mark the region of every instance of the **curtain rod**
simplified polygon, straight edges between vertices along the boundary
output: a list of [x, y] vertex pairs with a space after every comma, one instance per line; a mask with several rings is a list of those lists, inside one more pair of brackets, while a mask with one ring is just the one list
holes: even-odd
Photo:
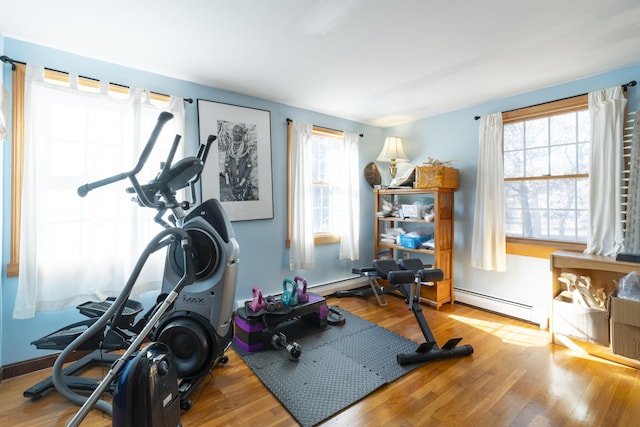
[[[318, 127], [321, 127], [330, 130], [338, 132], [345, 132], [342, 130], [334, 129], [323, 126], [319, 126], [318, 124]], [[293, 122], [293, 120], [289, 118], [286, 118], [287, 125]], [[364, 137], [364, 134], [362, 133], [359, 134], [360, 137]]]
[[[2, 62], [11, 64], [12, 70], [14, 72], [16, 68], [16, 64], [26, 65], [26, 62], [16, 61], [9, 57], [4, 55], [3, 54], [0, 58]], [[45, 67], [45, 69], [56, 72], [66, 74], [70, 74], [67, 72], [58, 70], [50, 68]], [[109, 82], [111, 84], [125, 88], [129, 88], [130, 87], [125, 85]], [[79, 77], [90, 80], [97, 81], [99, 80], [94, 78], [83, 76], [79, 76]], [[183, 100], [189, 104], [193, 103], [193, 98], [187, 98]], [[169, 97], [171, 95], [168, 95], [152, 91], [153, 93], [158, 95], [163, 96]]]
[[15, 61], [9, 57], [4, 55], [0, 56], [0, 61], [11, 64], [12, 68], [12, 71], [15, 71], [16, 67], [16, 61]]
[[[623, 91], [625, 91], [626, 92], [629, 87], [633, 87], [637, 85], [637, 82], [634, 80], [622, 85]], [[554, 102], [562, 100], [561, 98], [560, 100], [556, 100], [538, 104], [529, 107], [547, 104], [547, 103]], [[584, 94], [577, 95], [570, 97], [566, 98], [562, 98], [565, 99], [574, 98], [574, 97], [587, 95], [585, 92]], [[514, 109], [505, 111], [503, 112], [506, 113], [517, 110], [519, 109]], [[474, 116], [474, 120], [478, 120], [482, 117], [480, 116]], [[529, 108], [527, 107], [522, 107], [525, 108]]]

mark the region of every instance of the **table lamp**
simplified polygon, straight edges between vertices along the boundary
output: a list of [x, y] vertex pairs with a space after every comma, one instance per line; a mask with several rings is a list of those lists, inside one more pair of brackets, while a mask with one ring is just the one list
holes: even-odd
[[403, 149], [402, 142], [402, 138], [395, 136], [390, 137], [386, 137], [383, 149], [376, 160], [378, 161], [390, 163], [389, 171], [392, 181], [395, 177], [397, 172], [397, 162], [402, 162], [409, 161]]

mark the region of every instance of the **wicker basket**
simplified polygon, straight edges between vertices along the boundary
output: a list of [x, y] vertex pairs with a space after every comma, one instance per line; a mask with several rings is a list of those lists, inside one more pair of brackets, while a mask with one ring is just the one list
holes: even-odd
[[454, 168], [442, 166], [418, 166], [416, 169], [416, 173], [415, 188], [447, 188], [458, 189], [458, 183], [459, 171]]

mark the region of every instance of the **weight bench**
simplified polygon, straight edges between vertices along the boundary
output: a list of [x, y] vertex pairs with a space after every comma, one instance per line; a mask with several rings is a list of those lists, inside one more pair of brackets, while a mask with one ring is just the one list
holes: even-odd
[[[375, 267], [369, 266], [365, 267], [352, 268], [352, 273], [362, 276], [367, 278], [371, 289], [340, 290], [336, 292], [336, 298], [356, 296], [359, 297], [367, 297], [371, 295], [375, 296], [380, 306], [384, 306], [388, 305], [386, 294], [394, 292], [396, 290], [400, 290], [398, 285], [386, 286], [381, 286], [377, 279], [381, 277], [379, 273], [377, 272]], [[424, 266], [421, 268], [428, 268], [432, 265]], [[421, 262], [418, 258], [416, 261]]]
[[432, 283], [443, 279], [444, 275], [441, 269], [425, 269], [420, 259], [414, 258], [396, 260], [390, 259], [373, 260], [373, 266], [378, 276], [384, 278], [399, 289], [404, 295], [408, 304], [418, 323], [426, 341], [419, 346], [414, 353], [397, 354], [397, 362], [401, 365], [467, 356], [473, 354], [473, 347], [468, 344], [458, 347], [461, 338], [453, 338], [448, 340], [443, 347], [439, 347], [435, 338], [422, 312], [420, 304], [420, 289], [423, 283]]
[[362, 297], [367, 297], [371, 295], [375, 296], [380, 306], [386, 306], [388, 303], [385, 294], [395, 290], [394, 286], [388, 287], [390, 286], [384, 287], [379, 284], [377, 280], [380, 276], [374, 267], [361, 267], [357, 268], [352, 268], [352, 273], [362, 276], [367, 278], [371, 289], [340, 290], [335, 293], [338, 298], [355, 296]]

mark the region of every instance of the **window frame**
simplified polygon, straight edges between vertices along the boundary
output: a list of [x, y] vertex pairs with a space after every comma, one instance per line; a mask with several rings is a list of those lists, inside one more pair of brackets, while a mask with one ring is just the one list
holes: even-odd
[[[292, 188], [291, 184], [292, 178], [292, 172], [291, 168], [292, 162], [292, 145], [291, 136], [292, 122], [289, 120], [287, 130], [287, 204], [287, 235], [285, 244], [286, 248], [290, 248], [291, 241], [292, 221], [292, 207], [291, 203], [292, 197]], [[341, 242], [341, 237], [339, 233], [333, 233], [324, 232], [320, 233], [314, 233], [314, 245], [332, 244]], [[344, 132], [319, 126], [312, 125], [312, 135], [321, 136], [339, 139], [344, 138]]]
[[[576, 96], [562, 99], [506, 112], [502, 113], [503, 126], [507, 124], [528, 120], [543, 118], [568, 113], [588, 110], [588, 94], [583, 94]], [[561, 250], [578, 252], [582, 252], [586, 247], [586, 243], [577, 243], [516, 237], [509, 237], [505, 237], [507, 254], [518, 255], [548, 259], [552, 252]], [[504, 178], [505, 182], [513, 179], [510, 178]]]

